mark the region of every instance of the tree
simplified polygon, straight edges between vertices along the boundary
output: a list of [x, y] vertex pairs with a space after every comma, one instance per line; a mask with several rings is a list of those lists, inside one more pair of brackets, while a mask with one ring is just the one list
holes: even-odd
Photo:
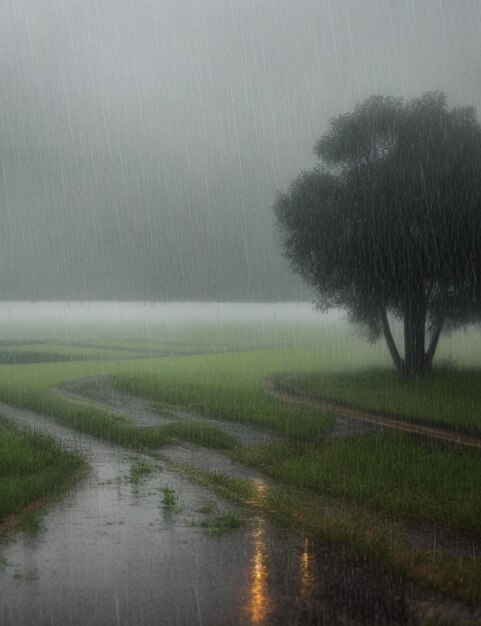
[[[354, 111], [331, 120], [329, 130], [317, 141], [314, 150], [321, 162], [315, 169], [302, 173], [291, 185], [288, 191], [277, 196], [274, 208], [285, 254], [293, 266], [316, 290], [320, 308], [341, 307], [348, 311], [351, 320], [367, 325], [373, 339], [383, 334], [398, 372], [411, 376], [429, 372], [441, 332], [476, 319], [481, 311], [481, 132], [474, 109], [466, 107], [448, 110], [444, 93], [432, 92], [405, 103], [402, 99], [374, 96], [355, 107]], [[391, 318], [402, 320], [404, 336], [403, 356], [396, 345], [390, 326]]]

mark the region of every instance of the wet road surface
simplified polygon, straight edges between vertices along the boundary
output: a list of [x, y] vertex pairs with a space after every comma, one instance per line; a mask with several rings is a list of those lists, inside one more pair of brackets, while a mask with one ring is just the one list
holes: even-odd
[[[13, 541], [0, 547], [0, 624], [7, 625], [174, 625], [365, 624], [414, 624], [412, 587], [369, 562], [353, 563], [340, 558], [337, 551], [329, 547], [279, 534], [261, 517], [256, 517], [220, 500], [208, 490], [192, 484], [151, 457], [130, 452], [71, 430], [45, 417], [0, 404], [0, 413], [27, 427], [34, 427], [60, 440], [65, 447], [82, 452], [91, 466], [91, 472], [59, 502], [50, 505], [36, 534], [14, 533]], [[222, 536], [210, 536], [198, 525], [209, 515], [219, 515], [231, 512], [245, 519], [245, 525]], [[175, 494], [175, 505], [169, 509], [163, 507], [164, 488]]]

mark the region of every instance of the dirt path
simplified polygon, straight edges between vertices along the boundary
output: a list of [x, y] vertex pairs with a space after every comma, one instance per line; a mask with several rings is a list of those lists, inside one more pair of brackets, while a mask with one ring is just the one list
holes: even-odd
[[217, 427], [236, 438], [242, 446], [252, 446], [277, 440], [281, 438], [279, 434], [234, 422], [214, 419], [208, 419], [178, 407], [171, 407], [163, 413], [156, 411], [150, 401], [117, 391], [112, 385], [112, 379], [108, 376], [91, 376], [64, 382], [55, 391], [58, 395], [74, 401], [88, 402], [100, 407], [131, 418], [134, 426], [141, 427], [157, 426], [180, 420], [201, 420]]
[[[51, 505], [44, 516], [41, 529], [34, 535], [16, 533], [13, 541], [0, 546], [0, 624], [5, 625], [146, 625], [206, 624], [210, 625], [329, 624], [416, 624], [413, 614], [416, 603], [430, 602], [430, 594], [413, 594], [412, 586], [372, 564], [345, 562], [332, 547], [280, 535], [262, 517], [248, 518], [244, 526], [220, 537], [208, 535], [196, 525], [204, 520], [206, 504], [218, 514], [229, 511], [244, 516], [244, 512], [219, 500], [210, 491], [192, 484], [150, 457], [130, 452], [69, 429], [46, 417], [0, 403], [0, 413], [26, 428], [33, 428], [58, 439], [66, 448], [80, 451], [91, 465], [91, 473], [60, 501]], [[166, 486], [175, 494], [176, 505], [171, 511], [162, 508], [162, 490]], [[150, 468], [136, 481], [134, 468], [140, 465]]]
[[[471, 611], [463, 605], [416, 587], [369, 561], [349, 562], [333, 547], [280, 534], [262, 517], [225, 503], [208, 490], [193, 484], [170, 470], [166, 464], [146, 455], [136, 454], [69, 429], [48, 418], [0, 403], [0, 413], [27, 428], [38, 429], [58, 439], [67, 448], [82, 452], [93, 471], [62, 500], [50, 506], [36, 535], [15, 534], [16, 541], [0, 547], [0, 624], [71, 625], [174, 625], [179, 624], [238, 625], [315, 624], [350, 625], [416, 624], [416, 612], [439, 611], [446, 618], [473, 617]], [[176, 461], [245, 478], [263, 490], [271, 488], [268, 480], [256, 471], [232, 462], [220, 453], [181, 443], [162, 449], [162, 454]], [[121, 394], [110, 398], [111, 383], [106, 377], [82, 382], [82, 401], [86, 401], [85, 389], [98, 382], [95, 402], [138, 420], [140, 427], [157, 416], [147, 402]], [[228, 512], [246, 519], [244, 526], [220, 537], [213, 537], [197, 526], [210, 517]], [[176, 504], [170, 511], [162, 507], [162, 489], [167, 487], [175, 496]], [[251, 433], [241, 441], [253, 442]], [[71, 385], [72, 399], [79, 400]], [[422, 538], [432, 542], [428, 532]], [[144, 467], [140, 474], [135, 468]]]
[[344, 406], [318, 400], [282, 389], [277, 380], [275, 374], [262, 379], [262, 387], [264, 392], [271, 397], [294, 404], [316, 409], [330, 413], [336, 416], [336, 421], [333, 433], [335, 437], [359, 433], [365, 430], [376, 428], [389, 428], [419, 435], [446, 442], [481, 450], [481, 439], [440, 428], [427, 426], [363, 411], [352, 409]]
[[[113, 388], [111, 378], [107, 376], [93, 376], [65, 382], [57, 392], [63, 396], [77, 401], [88, 402], [131, 418], [138, 427], [158, 425], [180, 419], [193, 419], [202, 420], [215, 425], [237, 438], [241, 446], [251, 446], [278, 439], [278, 435], [241, 424], [216, 420], [208, 420], [179, 408], [171, 410], [168, 415], [161, 415], [155, 411], [149, 401], [120, 392]], [[255, 469], [233, 461], [220, 452], [182, 441], [161, 449], [162, 455], [175, 462], [194, 466], [204, 471], [219, 472], [233, 477], [257, 481], [265, 488], [274, 485], [271, 481]], [[481, 541], [451, 529], [417, 522], [397, 521], [396, 526], [412, 549], [431, 551], [433, 545], [437, 545], [439, 549], [457, 556], [471, 558], [473, 554], [481, 552]], [[332, 431], [323, 435], [328, 439], [354, 436], [380, 428], [380, 425], [349, 417], [337, 417]]]

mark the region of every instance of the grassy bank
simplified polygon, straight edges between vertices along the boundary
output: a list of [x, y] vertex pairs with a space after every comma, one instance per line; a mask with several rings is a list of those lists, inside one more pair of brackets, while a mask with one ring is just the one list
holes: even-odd
[[[136, 363], [135, 370], [123, 364], [113, 377], [114, 384], [119, 390], [156, 401], [161, 411], [163, 405], [181, 406], [200, 414], [215, 418], [239, 422], [279, 432], [292, 440], [317, 440], [332, 426], [333, 420], [330, 416], [313, 410], [290, 406], [270, 398], [263, 393], [261, 384], [262, 378], [274, 370], [285, 366], [287, 354], [283, 351], [267, 351], [260, 351], [211, 355], [186, 359], [171, 359]], [[291, 359], [299, 359], [299, 351], [291, 350], [288, 354]]]
[[437, 368], [429, 376], [415, 379], [404, 379], [389, 369], [374, 368], [347, 372], [330, 373], [321, 372], [282, 376], [278, 380], [283, 388], [318, 399], [338, 403], [355, 408], [370, 410], [384, 414], [398, 416], [411, 420], [461, 431], [481, 437], [481, 420], [479, 408], [481, 404], [481, 368], [460, 369]]
[[160, 447], [170, 442], [174, 437], [223, 449], [234, 446], [234, 440], [214, 426], [195, 422], [185, 422], [151, 428], [135, 428], [131, 420], [86, 404], [75, 403], [56, 396], [52, 389], [62, 381], [98, 374], [111, 374], [118, 389], [151, 399], [158, 403], [159, 411], [169, 410], [169, 405], [181, 406], [195, 413], [221, 419], [236, 421], [278, 431], [294, 439], [310, 440], [319, 438], [332, 423], [332, 418], [313, 411], [290, 407], [267, 397], [263, 394], [260, 383], [263, 376], [285, 364], [285, 351], [245, 352], [183, 357], [170, 357], [150, 360], [49, 363], [2, 367], [0, 379], [0, 400], [50, 415], [76, 429], [127, 447], [149, 449]]
[[[234, 447], [236, 443], [234, 438], [212, 425], [194, 421], [185, 421], [147, 428], [136, 428], [131, 419], [83, 402], [74, 402], [57, 396], [53, 389], [63, 381], [98, 374], [104, 374], [117, 371], [118, 362], [112, 361], [98, 362], [86, 361], [79, 362], [32, 364], [21, 366], [4, 366], [0, 378], [0, 400], [14, 405], [53, 417], [61, 423], [77, 430], [128, 448], [145, 450], [158, 448], [168, 444], [176, 438], [214, 448], [223, 449]], [[140, 361], [131, 361], [123, 363], [134, 370]]]
[[[260, 380], [269, 367], [267, 353], [216, 357], [176, 362], [166, 369], [160, 362], [141, 365], [135, 373], [118, 373], [114, 379], [119, 388], [156, 401], [192, 407], [199, 413], [222, 416], [270, 427], [276, 420], [275, 428], [283, 431], [290, 441], [242, 451], [240, 460], [254, 464], [284, 483], [323, 495], [329, 495], [360, 504], [367, 509], [390, 515], [444, 525], [474, 533], [481, 533], [481, 489], [478, 478], [481, 474], [481, 454], [459, 449], [448, 449], [421, 441], [400, 433], [377, 433], [352, 439], [325, 442], [318, 436], [325, 417], [318, 413], [295, 410], [264, 397], [260, 388]], [[249, 370], [240, 366], [250, 363]]]
[[45, 437], [36, 434], [20, 432], [8, 422], [0, 418], [0, 531], [10, 516], [20, 514], [29, 505], [36, 502], [59, 494], [72, 482], [81, 469], [85, 467], [85, 463], [79, 456], [63, 451], [57, 443]]
[[257, 466], [270, 475], [293, 487], [308, 489], [321, 495], [335, 496], [345, 501], [351, 501], [373, 511], [387, 514], [391, 517], [425, 521], [463, 530], [473, 534], [481, 534], [481, 490], [478, 479], [481, 474], [481, 455], [457, 450], [445, 450], [434, 444], [428, 445], [403, 434], [391, 432], [378, 432], [347, 440], [333, 440], [318, 446], [303, 446], [281, 443], [270, 444], [242, 452], [243, 461]]
[[[359, 558], [364, 562], [367, 556], [407, 578], [424, 586], [428, 585], [451, 596], [476, 605], [481, 602], [481, 564], [474, 553], [460, 555], [442, 549], [431, 541], [426, 545], [415, 545], [407, 539], [403, 523], [388, 516], [354, 501], [319, 493], [311, 489], [295, 486], [291, 480], [275, 485], [267, 485], [261, 480], [253, 481], [238, 479], [214, 472], [201, 471], [191, 466], [170, 461], [167, 457], [162, 457], [165, 463], [191, 480], [212, 489], [220, 496], [251, 507], [257, 514], [261, 513], [276, 525], [302, 538], [309, 537], [319, 540], [322, 546], [327, 543], [335, 545], [343, 556]], [[282, 445], [275, 444], [266, 447], [271, 448], [270, 456], [281, 456]], [[252, 451], [250, 461], [260, 466], [253, 458], [256, 452]], [[275, 463], [270, 462], [271, 470]]]

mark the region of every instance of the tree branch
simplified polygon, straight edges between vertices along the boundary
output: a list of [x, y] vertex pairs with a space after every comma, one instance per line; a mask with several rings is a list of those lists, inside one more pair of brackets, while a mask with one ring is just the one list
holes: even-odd
[[403, 371], [403, 360], [400, 355], [395, 343], [389, 324], [386, 308], [382, 306], [380, 312], [381, 317], [383, 333], [391, 356], [398, 371]]
[[444, 315], [440, 315], [439, 319], [434, 327], [431, 337], [428, 349], [426, 353], [426, 358], [429, 365], [431, 365], [438, 343], [444, 324]]

